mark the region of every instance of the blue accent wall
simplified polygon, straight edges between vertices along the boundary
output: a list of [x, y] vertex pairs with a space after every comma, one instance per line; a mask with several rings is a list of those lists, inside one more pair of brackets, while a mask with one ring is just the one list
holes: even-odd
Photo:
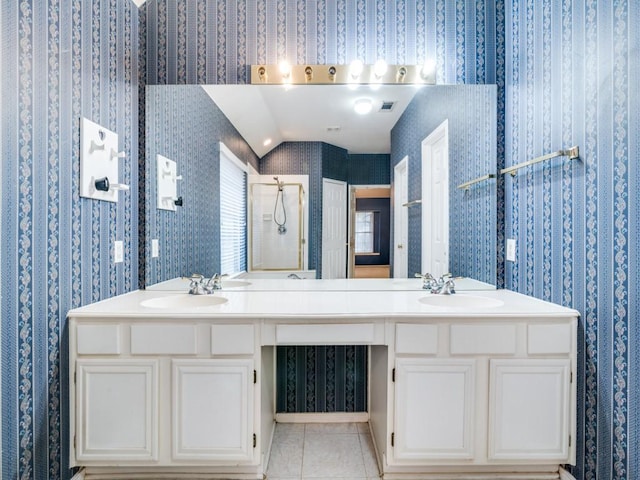
[[[138, 201], [138, 10], [130, 0], [43, 0], [2, 2], [0, 38], [2, 53], [1, 99], [2, 217], [1, 317], [2, 325], [2, 477], [6, 479], [67, 479], [73, 476], [68, 463], [69, 449], [68, 348], [66, 317], [68, 310], [138, 288], [138, 226], [139, 222]], [[120, 160], [119, 180], [132, 188], [129, 192], [120, 192], [118, 204], [79, 198], [80, 117], [86, 117], [119, 134], [119, 147], [127, 156]], [[112, 255], [115, 240], [124, 241], [124, 263], [113, 264]]]
[[[198, 273], [209, 276], [220, 272], [220, 213], [219, 209], [220, 161], [220, 142], [227, 146], [240, 160], [256, 166], [259, 159], [202, 87], [194, 85], [175, 85], [171, 86], [148, 86], [146, 90], [146, 176], [149, 180], [145, 186], [147, 209], [145, 213], [146, 238], [145, 253], [145, 284], [152, 284], [169, 279]], [[157, 153], [177, 162], [177, 174], [183, 177], [178, 183], [178, 195], [183, 197], [183, 207], [177, 207], [176, 212], [157, 209]], [[160, 239], [160, 257], [152, 258], [148, 254], [152, 238]]]
[[640, 5], [638, 1], [553, 1], [529, 2], [514, 0], [507, 3], [505, 22], [506, 26], [505, 153], [507, 166], [576, 144], [580, 149], [580, 160], [558, 158], [520, 171], [516, 177], [505, 176], [505, 237], [516, 239], [516, 262], [506, 264], [505, 283], [508, 288], [578, 309], [581, 316], [579, 341], [578, 462], [574, 475], [579, 479], [640, 479], [640, 332], [640, 255], [640, 120]]
[[449, 165], [449, 228], [449, 270], [453, 275], [473, 278], [492, 284], [496, 284], [496, 264], [495, 260], [496, 242], [496, 179], [476, 184], [466, 191], [456, 188], [461, 184], [488, 174], [496, 174], [496, 87], [492, 85], [448, 86], [426, 87], [418, 91], [392, 130], [391, 135], [391, 171], [404, 157], [408, 156], [408, 200], [422, 199], [422, 204], [409, 207], [408, 214], [409, 223], [408, 270], [410, 274], [422, 271], [421, 262], [422, 226], [421, 211], [427, 204], [422, 197], [422, 141], [446, 120], [448, 125]]
[[389, 185], [391, 181], [390, 158], [390, 154], [348, 154], [348, 183], [351, 185]]

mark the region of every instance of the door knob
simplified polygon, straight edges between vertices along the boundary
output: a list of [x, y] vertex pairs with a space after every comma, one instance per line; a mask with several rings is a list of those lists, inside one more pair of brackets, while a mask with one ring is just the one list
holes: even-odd
[[403, 245], [404, 244], [398, 244], [397, 247], [398, 249], [402, 249], [404, 248]]

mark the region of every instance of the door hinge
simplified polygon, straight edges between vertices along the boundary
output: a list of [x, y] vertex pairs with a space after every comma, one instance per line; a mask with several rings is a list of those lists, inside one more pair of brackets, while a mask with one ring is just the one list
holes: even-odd
[[396, 370], [394, 367], [392, 370], [392, 382], [395, 382]]
[[573, 372], [570, 372], [570, 383], [573, 383]]
[[73, 447], [75, 451], [76, 448], [76, 436], [74, 433], [73, 440]]
[[257, 437], [255, 433], [253, 435], [253, 448], [256, 448], [257, 444]]
[[253, 372], [253, 383], [256, 384], [257, 382], [257, 372], [255, 369]]
[[394, 445], [395, 435], [393, 432], [391, 435], [391, 444], [392, 448]]
[[570, 434], [569, 439], [568, 446], [571, 447], [572, 443], [572, 437]]

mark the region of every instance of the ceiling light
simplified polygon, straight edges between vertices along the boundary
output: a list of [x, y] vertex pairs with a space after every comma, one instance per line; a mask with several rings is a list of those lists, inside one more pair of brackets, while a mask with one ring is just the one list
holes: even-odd
[[367, 98], [362, 98], [357, 100], [354, 104], [354, 111], [361, 115], [365, 115], [371, 112], [373, 106], [371, 99]]
[[388, 66], [385, 60], [380, 59], [375, 62], [375, 63], [373, 68], [374, 74], [377, 79], [379, 79], [384, 76], [387, 71]]
[[357, 60], [352, 61], [350, 65], [349, 71], [351, 78], [355, 80], [355, 79], [359, 78], [363, 71], [364, 67], [364, 65], [362, 61], [357, 59]]
[[268, 138], [264, 140], [263, 145], [264, 146], [266, 147], [267, 146], [271, 144], [272, 143], [272, 139], [270, 138]]

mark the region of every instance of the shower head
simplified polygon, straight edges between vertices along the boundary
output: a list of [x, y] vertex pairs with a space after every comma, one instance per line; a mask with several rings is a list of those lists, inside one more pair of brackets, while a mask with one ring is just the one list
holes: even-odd
[[284, 183], [283, 181], [279, 181], [279, 177], [278, 176], [274, 176], [273, 179], [276, 181], [278, 189], [281, 193], [283, 190]]

